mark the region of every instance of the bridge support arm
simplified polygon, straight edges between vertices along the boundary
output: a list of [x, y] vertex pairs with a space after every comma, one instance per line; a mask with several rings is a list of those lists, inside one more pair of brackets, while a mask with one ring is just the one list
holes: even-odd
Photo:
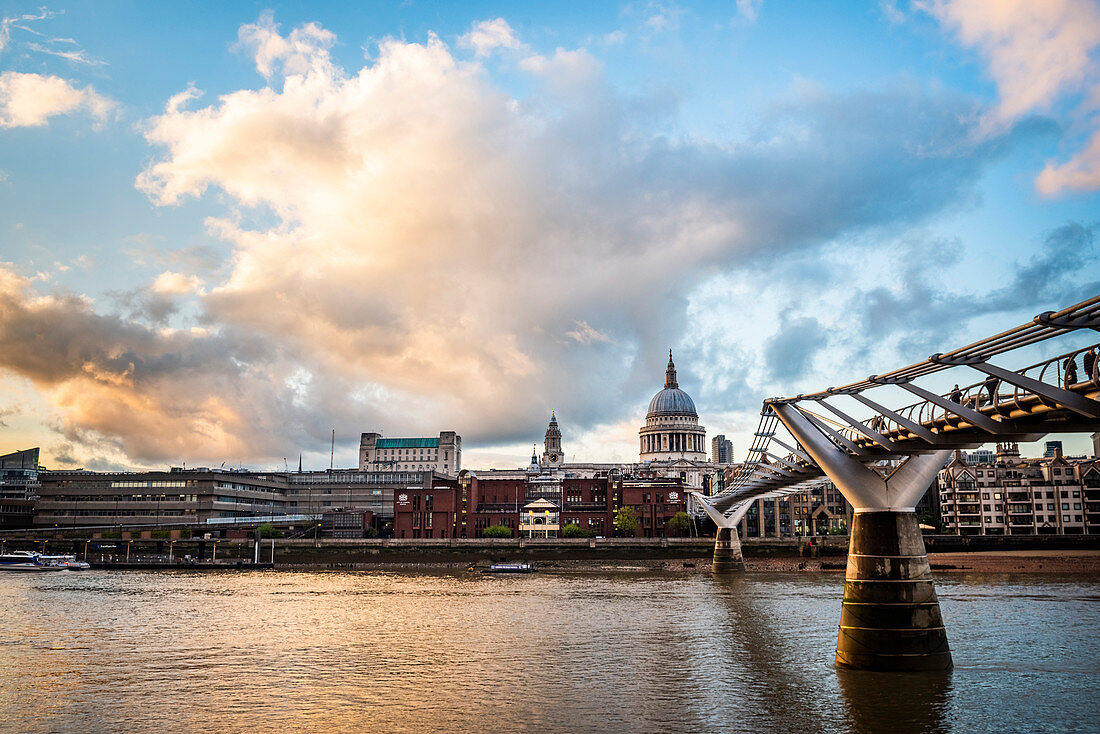
[[700, 504], [718, 527], [716, 535], [712, 564], [712, 573], [719, 574], [741, 572], [745, 570], [738, 532], [736, 526], [751, 505], [751, 501], [736, 506], [730, 516], [726, 516], [711, 505], [707, 498], [699, 493], [693, 493]]
[[950, 449], [911, 456], [889, 476], [884, 478], [833, 443], [792, 404], [775, 404], [780, 420], [855, 507], [835, 659], [837, 667], [890, 671], [945, 670], [952, 668], [952, 659], [923, 540], [913, 506], [949, 456]]

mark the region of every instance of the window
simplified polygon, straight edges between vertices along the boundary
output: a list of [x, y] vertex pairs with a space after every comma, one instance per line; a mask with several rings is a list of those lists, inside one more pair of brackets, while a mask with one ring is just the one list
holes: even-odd
[[1069, 503], [1062, 503], [1061, 505], [1061, 509], [1064, 510], [1068, 510], [1069, 508]]
[[1066, 523], [1070, 522], [1070, 516], [1068, 515], [1063, 515], [1063, 522], [1067, 522]]

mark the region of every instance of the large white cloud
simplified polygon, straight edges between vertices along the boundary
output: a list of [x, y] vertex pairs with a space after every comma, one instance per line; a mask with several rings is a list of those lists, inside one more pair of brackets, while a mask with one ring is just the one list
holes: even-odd
[[[824, 242], [875, 227], [904, 227], [963, 200], [1000, 142], [967, 142], [980, 110], [969, 98], [908, 83], [841, 95], [803, 84], [758, 113], [760, 129], [740, 140], [664, 136], [677, 111], [654, 100], [630, 99], [610, 85], [597, 58], [582, 48], [527, 55], [515, 68], [527, 76], [532, 93], [520, 99], [495, 86], [479, 60], [457, 55], [434, 35], [421, 43], [385, 39], [367, 65], [351, 73], [332, 62], [333, 34], [311, 23], [283, 35], [267, 16], [240, 29], [239, 41], [268, 83], [203, 103], [196, 89], [181, 90], [144, 129], [159, 155], [138, 177], [137, 186], [160, 206], [178, 205], [212, 191], [228, 206], [208, 227], [233, 248], [229, 276], [204, 275], [203, 285], [175, 267], [148, 287], [160, 315], [102, 316], [81, 299], [41, 296], [24, 280], [7, 281], [8, 337], [14, 340], [49, 322], [72, 324], [38, 345], [35, 360], [0, 356], [0, 365], [40, 384], [64, 410], [66, 437], [105, 436], [134, 458], [280, 457], [311, 441], [323, 444], [332, 425], [342, 437], [379, 427], [389, 435], [457, 428], [471, 445], [511, 442], [536, 430], [552, 407], [578, 428], [634, 424], [647, 396], [661, 383], [667, 351], [693, 333], [688, 301], [703, 281], [753, 262], [792, 259]], [[200, 329], [164, 329], [165, 299], [195, 298], [201, 310]], [[601, 454], [601, 446], [575, 448], [581, 457]], [[691, 386], [693, 369], [681, 361], [683, 382]], [[133, 299], [132, 308], [153, 310], [152, 301]], [[154, 429], [159, 421], [180, 428], [170, 434]]]
[[84, 109], [98, 121], [103, 121], [115, 105], [113, 101], [97, 93], [92, 87], [78, 88], [68, 81], [57, 76], [7, 71], [0, 74], [0, 127], [10, 128], [46, 125], [51, 117]]

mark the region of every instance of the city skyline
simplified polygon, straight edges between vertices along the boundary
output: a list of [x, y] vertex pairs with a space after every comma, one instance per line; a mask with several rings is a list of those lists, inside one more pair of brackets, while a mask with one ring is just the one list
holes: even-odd
[[[1089, 2], [787, 4], [742, 0], [734, 4], [649, 2], [521, 8], [499, 3], [256, 6], [252, 4], [76, 7], [0, 3], [0, 431], [6, 451], [39, 445], [49, 467], [128, 468], [188, 464], [274, 466], [302, 451], [307, 466], [328, 466], [331, 430], [337, 431], [336, 466], [355, 466], [361, 431], [412, 437], [452, 429], [463, 436], [466, 467], [515, 467], [556, 409], [570, 461], [633, 461], [646, 402], [660, 386], [669, 347], [710, 438], [725, 433], [742, 459], [763, 398], [841, 384], [915, 361], [1100, 293], [1095, 243], [1100, 207], [1100, 8]], [[1062, 436], [1067, 455], [1088, 453], [1088, 437]]]

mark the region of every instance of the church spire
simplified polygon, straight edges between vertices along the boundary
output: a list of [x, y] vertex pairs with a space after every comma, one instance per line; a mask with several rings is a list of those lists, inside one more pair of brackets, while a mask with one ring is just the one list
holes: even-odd
[[676, 369], [673, 361], [672, 352], [670, 348], [668, 365], [666, 369], [666, 376], [665, 389], [678, 389]]

